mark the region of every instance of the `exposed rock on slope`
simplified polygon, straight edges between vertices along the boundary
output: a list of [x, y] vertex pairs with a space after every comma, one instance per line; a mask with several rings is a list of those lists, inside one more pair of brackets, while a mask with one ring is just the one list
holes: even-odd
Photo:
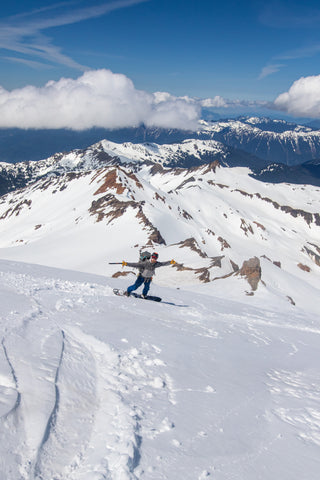
[[259, 281], [261, 280], [261, 268], [260, 261], [257, 257], [253, 257], [246, 261], [244, 261], [242, 266], [237, 274], [238, 274], [242, 276], [247, 280], [251, 287], [254, 292], [257, 289]]

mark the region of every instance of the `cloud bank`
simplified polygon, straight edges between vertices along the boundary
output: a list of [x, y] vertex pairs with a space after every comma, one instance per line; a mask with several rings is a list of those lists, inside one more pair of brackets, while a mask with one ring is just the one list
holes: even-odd
[[287, 112], [292, 115], [297, 116], [315, 118], [320, 118], [320, 75], [315, 76], [303, 77], [293, 83], [288, 92], [283, 93], [278, 96], [274, 102], [274, 105], [276, 109]]
[[254, 108], [258, 109], [267, 106], [269, 102], [263, 101], [257, 101], [233, 99], [234, 100], [224, 98], [218, 95], [216, 97], [199, 100], [198, 101], [202, 108], [230, 109], [241, 109]]
[[113, 128], [119, 128], [139, 125], [143, 123], [147, 126], [156, 126], [168, 128], [194, 129], [200, 117], [201, 108], [199, 104], [191, 99], [183, 97], [175, 97], [163, 92], [159, 92], [152, 94], [136, 89], [132, 81], [124, 75], [114, 73], [105, 69], [93, 71], [87, 71], [77, 79], [63, 78], [58, 81], [50, 81], [43, 87], [27, 86], [23, 88], [10, 91], [0, 87], [0, 128], [16, 128], [50, 129], [67, 128], [75, 130], [82, 130], [94, 127]]
[[79, 131], [96, 127], [113, 129], [138, 126], [144, 124], [148, 127], [176, 128], [194, 130], [198, 128], [202, 110], [208, 108], [231, 110], [268, 108], [286, 112], [293, 116], [316, 118], [320, 118], [320, 75], [301, 78], [295, 82], [288, 91], [278, 96], [273, 104], [262, 101], [229, 100], [219, 96], [205, 99], [173, 96], [166, 92], [149, 93], [145, 91], [136, 89], [132, 81], [123, 74], [116, 74], [106, 69], [86, 71], [78, 79], [63, 78], [58, 81], [50, 81], [43, 87], [28, 86], [10, 91], [0, 87], [0, 128], [45, 129], [60, 129], [65, 128]]

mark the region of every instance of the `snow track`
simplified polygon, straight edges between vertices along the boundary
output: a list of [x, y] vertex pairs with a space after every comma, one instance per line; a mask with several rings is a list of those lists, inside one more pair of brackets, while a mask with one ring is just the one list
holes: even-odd
[[[50, 428], [50, 433], [42, 448], [37, 464], [35, 477], [41, 479], [73, 479], [87, 479], [110, 478], [115, 479], [135, 478], [133, 472], [139, 457], [136, 432], [138, 428], [131, 410], [118, 393], [119, 359], [117, 354], [109, 349], [106, 345], [74, 328], [68, 328], [65, 334], [65, 345], [57, 383], [59, 396], [55, 417]], [[68, 423], [68, 429], [64, 428]]]
[[[308, 478], [319, 480], [320, 420], [319, 358], [320, 324], [316, 317], [288, 306], [286, 310], [268, 310], [264, 308], [181, 291], [163, 290], [167, 304], [117, 297], [112, 292], [113, 287], [123, 288], [122, 281], [76, 273], [0, 261], [1, 340], [0, 349], [0, 480], [203, 480], [209, 476], [218, 480], [232, 479], [261, 480]], [[185, 306], [178, 309], [171, 301]]]
[[[6, 431], [11, 430], [13, 435], [11, 443], [12, 455], [28, 446], [28, 457], [20, 462], [19, 475], [23, 478], [44, 480], [57, 479], [84, 479], [88, 480], [100, 478], [125, 479], [137, 478], [132, 474], [139, 461], [139, 450], [138, 425], [130, 406], [126, 404], [118, 393], [121, 388], [117, 378], [120, 374], [118, 355], [104, 344], [74, 328], [52, 334], [43, 345], [34, 346], [30, 355], [21, 355], [17, 352], [26, 352], [39, 326], [36, 321], [24, 331], [23, 340], [19, 334], [11, 334], [7, 342], [13, 360], [12, 375], [18, 388], [17, 399], [13, 408], [1, 419]], [[23, 432], [24, 440], [16, 448], [12, 447]], [[3, 471], [1, 478], [10, 478], [12, 472]], [[42, 360], [40, 364], [31, 360], [36, 356]], [[3, 437], [0, 444], [7, 447], [7, 443]], [[17, 427], [12, 430], [13, 423]]]
[[163, 381], [148, 376], [145, 360], [137, 349], [129, 349], [121, 354], [104, 342], [74, 326], [74, 313], [78, 308], [91, 310], [98, 291], [104, 295], [113, 295], [110, 288], [85, 283], [56, 280], [49, 278], [37, 279], [29, 275], [8, 273], [4, 282], [20, 296], [30, 297], [29, 312], [20, 316], [11, 311], [10, 316], [16, 316], [15, 321], [2, 340], [2, 369], [7, 366], [6, 379], [2, 384], [7, 384], [5, 396], [7, 403], [11, 400], [8, 410], [2, 409], [0, 440], [0, 453], [5, 462], [0, 461], [0, 478], [33, 480], [86, 480], [109, 479], [115, 480], [136, 479], [135, 471], [139, 464], [141, 440], [139, 420], [144, 413], [126, 400], [127, 391], [142, 390], [136, 384], [139, 379], [147, 387], [157, 391], [163, 387]]

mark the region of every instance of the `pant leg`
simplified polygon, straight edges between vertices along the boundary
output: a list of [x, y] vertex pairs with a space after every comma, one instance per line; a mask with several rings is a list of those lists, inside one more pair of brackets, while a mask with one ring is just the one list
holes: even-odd
[[150, 283], [151, 285], [152, 278], [148, 278], [144, 280], [144, 286], [142, 294], [145, 296], [147, 296], [148, 292], [150, 288]]
[[140, 287], [143, 283], [145, 279], [144, 278], [142, 275], [139, 275], [136, 280], [135, 283], [127, 288], [127, 292], [130, 293]]

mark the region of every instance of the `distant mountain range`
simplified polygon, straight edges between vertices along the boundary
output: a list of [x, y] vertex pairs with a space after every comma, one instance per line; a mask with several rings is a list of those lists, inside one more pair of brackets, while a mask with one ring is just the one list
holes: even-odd
[[68, 130], [34, 130], [0, 129], [0, 161], [12, 163], [26, 161], [33, 161], [47, 158], [57, 152], [67, 152], [74, 149], [84, 149], [93, 144], [105, 139], [112, 142], [121, 143], [127, 142], [136, 143], [143, 143], [148, 142], [160, 144], [180, 143], [186, 139], [214, 140], [219, 142], [230, 149], [230, 157], [241, 157], [241, 164], [252, 167], [261, 168], [271, 164], [279, 163], [290, 166], [298, 165], [320, 158], [320, 130], [306, 126], [298, 125], [280, 120], [272, 120], [267, 118], [249, 117], [239, 117], [238, 119], [201, 122], [197, 131], [187, 131], [183, 130], [139, 127], [116, 130], [94, 129], [79, 132]]
[[22, 188], [43, 178], [57, 176], [69, 171], [83, 171], [106, 166], [120, 161], [124, 164], [136, 164], [159, 165], [163, 167], [191, 169], [217, 161], [223, 167], [246, 167], [250, 169], [249, 175], [261, 181], [275, 183], [286, 182], [300, 184], [320, 185], [320, 171], [319, 160], [312, 160], [299, 165], [290, 166], [283, 164], [274, 163], [270, 164], [265, 160], [255, 155], [225, 144], [216, 140], [195, 138], [184, 140], [178, 143], [161, 144], [157, 143], [135, 143], [129, 142], [119, 143], [103, 140], [84, 149], [76, 149], [66, 153], [57, 153], [44, 160], [9, 163], [0, 162], [0, 195]]
[[300, 126], [280, 120], [263, 119], [256, 117], [250, 118], [246, 117], [224, 122], [216, 122], [204, 127], [207, 134], [212, 138], [223, 143], [228, 146], [243, 150], [256, 156], [264, 160], [267, 164], [274, 163], [281, 163], [289, 166], [302, 164], [308, 161], [320, 158], [320, 131], [311, 129], [310, 127]]

